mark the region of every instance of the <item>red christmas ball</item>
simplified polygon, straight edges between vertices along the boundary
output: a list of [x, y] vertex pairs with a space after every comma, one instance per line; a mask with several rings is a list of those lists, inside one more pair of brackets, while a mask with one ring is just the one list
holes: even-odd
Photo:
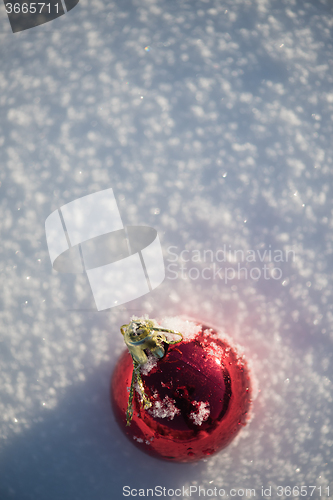
[[116, 365], [111, 382], [111, 399], [116, 418], [121, 428], [132, 442], [142, 450], [155, 457], [177, 462], [189, 462], [205, 458], [227, 446], [247, 422], [251, 403], [251, 388], [249, 372], [244, 358], [214, 329], [208, 326], [184, 321], [182, 323], [190, 333], [184, 334], [181, 341], [172, 345], [164, 344], [164, 356], [158, 359], [149, 354], [147, 363], [139, 368], [144, 390], [151, 404], [151, 408], [145, 409], [142, 403], [142, 389], [136, 384], [133, 397], [133, 417], [130, 425], [126, 425], [126, 414], [133, 371], [133, 359], [129, 351], [124, 352]]

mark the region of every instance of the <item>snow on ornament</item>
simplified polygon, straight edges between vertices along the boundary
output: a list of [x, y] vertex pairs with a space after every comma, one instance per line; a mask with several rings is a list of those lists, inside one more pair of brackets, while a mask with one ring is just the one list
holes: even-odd
[[212, 327], [179, 318], [167, 318], [160, 322], [151, 319], [134, 317], [129, 324], [121, 327], [121, 331], [128, 349], [120, 358], [113, 374], [111, 385], [111, 399], [116, 419], [126, 435], [137, 447], [155, 457], [177, 462], [190, 462], [205, 458], [227, 446], [248, 421], [251, 402], [251, 382], [248, 368], [244, 359], [222, 334]]

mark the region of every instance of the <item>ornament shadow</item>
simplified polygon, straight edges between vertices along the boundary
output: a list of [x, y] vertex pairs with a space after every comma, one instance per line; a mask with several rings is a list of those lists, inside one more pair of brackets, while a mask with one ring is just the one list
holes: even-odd
[[110, 365], [105, 364], [82, 383], [72, 386], [54, 409], [39, 411], [35, 418], [36, 423], [30, 428], [17, 435], [13, 435], [8, 439], [0, 452], [0, 496], [1, 500], [16, 498], [23, 500], [89, 500], [96, 498], [100, 500], [108, 500], [112, 497], [120, 498], [126, 485], [132, 488], [153, 488], [158, 485], [168, 488], [180, 488], [197, 480], [205, 471], [207, 463], [203, 462], [192, 464], [174, 464], [154, 459], [135, 448], [121, 432], [113, 416], [109, 399]]

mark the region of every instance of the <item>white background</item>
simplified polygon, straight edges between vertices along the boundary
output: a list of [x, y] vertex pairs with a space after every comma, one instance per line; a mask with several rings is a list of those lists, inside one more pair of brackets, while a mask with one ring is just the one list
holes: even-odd
[[[80, 500], [121, 498], [124, 484], [136, 488], [198, 486], [232, 488], [255, 488], [259, 499], [261, 486], [322, 485], [322, 497], [317, 489], [311, 498], [326, 498], [324, 489], [329, 485], [333, 496], [332, 449], [332, 222], [332, 119], [333, 113], [332, 62], [332, 8], [329, 1], [209, 1], [81, 0], [78, 6], [57, 20], [24, 32], [13, 34], [3, 6], [0, 10], [0, 209], [1, 213], [0, 296], [0, 500]], [[215, 456], [195, 465], [160, 462], [141, 453], [120, 433], [110, 409], [109, 386], [112, 369], [124, 345], [118, 328], [134, 314], [147, 314], [153, 317], [182, 314], [221, 326], [245, 351], [252, 364], [260, 391], [253, 407], [254, 418], [237, 441]], [[124, 306], [97, 314], [85, 276], [61, 275], [51, 269], [43, 223], [50, 213], [71, 200], [110, 187], [114, 189], [124, 224], [153, 226], [160, 236], [167, 266], [170, 245], [179, 247], [174, 251], [230, 248], [234, 250], [293, 250], [296, 257], [280, 264], [282, 279], [208, 279], [173, 279], [169, 271], [163, 284], [151, 293]], [[182, 263], [202, 270], [212, 262]], [[247, 268], [264, 266], [258, 259]]]

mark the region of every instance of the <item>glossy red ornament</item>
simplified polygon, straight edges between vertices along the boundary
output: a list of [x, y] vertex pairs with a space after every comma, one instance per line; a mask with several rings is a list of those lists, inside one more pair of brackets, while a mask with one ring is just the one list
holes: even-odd
[[139, 391], [135, 390], [133, 401], [133, 418], [130, 425], [126, 427], [126, 413], [133, 369], [133, 361], [129, 351], [124, 352], [117, 364], [113, 374], [111, 386], [111, 399], [116, 418], [121, 428], [131, 441], [142, 450], [155, 457], [177, 462], [187, 462], [196, 461], [211, 455], [228, 445], [247, 421], [251, 402], [251, 389], [249, 371], [243, 358], [212, 328], [204, 325], [198, 328], [195, 336], [172, 345], [165, 345], [165, 355], [154, 363], [150, 371], [142, 370], [141, 375], [145, 391], [152, 404], [151, 408], [145, 410], [141, 405]]

